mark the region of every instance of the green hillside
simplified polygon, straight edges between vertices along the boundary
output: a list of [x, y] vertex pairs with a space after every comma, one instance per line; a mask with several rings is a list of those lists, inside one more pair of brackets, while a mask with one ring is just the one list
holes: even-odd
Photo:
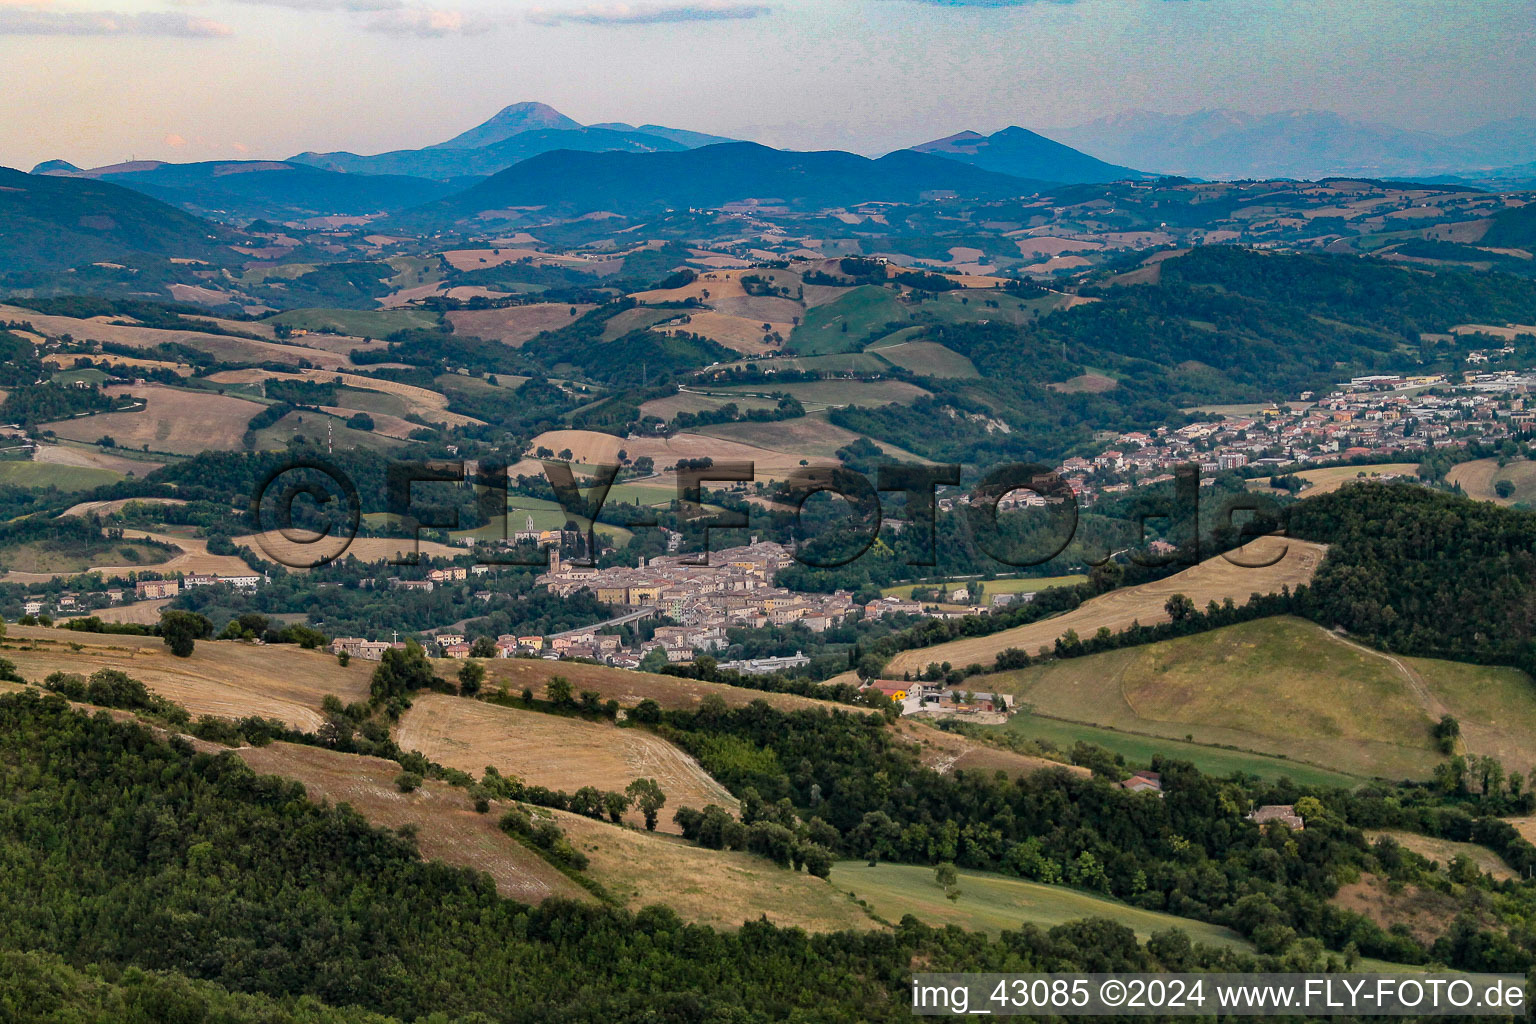
[[29, 275], [66, 269], [93, 262], [125, 262], [132, 267], [149, 258], [181, 257], [208, 260], [226, 259], [231, 255], [221, 246], [226, 230], [134, 191], [107, 183], [85, 179], [27, 174], [0, 166], [0, 280], [22, 281]]

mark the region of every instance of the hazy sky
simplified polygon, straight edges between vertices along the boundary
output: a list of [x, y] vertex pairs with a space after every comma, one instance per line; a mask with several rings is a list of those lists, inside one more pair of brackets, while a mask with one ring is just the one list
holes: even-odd
[[281, 158], [309, 149], [370, 153], [443, 141], [517, 100], [542, 100], [582, 122], [662, 123], [802, 149], [843, 148], [874, 154], [969, 128], [990, 132], [1013, 123], [1045, 130], [1135, 108], [1178, 113], [1219, 106], [1259, 112], [1311, 107], [1410, 128], [1457, 130], [1500, 118], [1536, 115], [1536, 0], [639, 0], [621, 3], [559, 0], [0, 0], [0, 164], [23, 167], [54, 157], [89, 166], [127, 159]]

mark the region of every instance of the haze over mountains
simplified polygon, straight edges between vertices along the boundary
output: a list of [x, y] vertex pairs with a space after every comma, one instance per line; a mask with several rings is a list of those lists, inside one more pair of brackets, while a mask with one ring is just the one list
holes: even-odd
[[1332, 175], [1410, 178], [1484, 173], [1478, 168], [1506, 168], [1504, 179], [1520, 179], [1519, 163], [1536, 157], [1536, 120], [1510, 121], [1447, 137], [1355, 122], [1331, 113], [1299, 112], [1258, 116], [1214, 109], [1183, 117], [1140, 112], [1110, 117], [1058, 133], [1063, 142], [1014, 125], [988, 136], [969, 130], [874, 159], [842, 151], [794, 152], [678, 128], [610, 122], [584, 125], [541, 102], [508, 105], [483, 123], [428, 147], [368, 155], [342, 151], [301, 153], [285, 161], [136, 162], [84, 170], [58, 160], [39, 165], [33, 173], [113, 182], [213, 220], [395, 215], [414, 227], [439, 227], [513, 207], [541, 206], [573, 215], [603, 211], [645, 213], [668, 209], [715, 208], [739, 201], [802, 210], [877, 201], [905, 203], [949, 195], [975, 200], [1034, 194], [1047, 185], [1095, 184], [1177, 174], [1213, 179], [1316, 178]]
[[1211, 108], [1183, 116], [1134, 110], [1051, 132], [1064, 143], [1103, 157], [1157, 172], [1226, 180], [1282, 177], [1311, 179], [1340, 175], [1422, 177], [1498, 169], [1531, 162], [1536, 156], [1536, 119], [1526, 118], [1490, 123], [1460, 134], [1440, 134], [1356, 121], [1328, 111], [1292, 111], [1262, 115]]

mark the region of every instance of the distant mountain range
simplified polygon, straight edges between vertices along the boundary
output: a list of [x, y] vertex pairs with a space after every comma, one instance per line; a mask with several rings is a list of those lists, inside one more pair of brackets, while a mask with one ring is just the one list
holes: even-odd
[[904, 149], [875, 160], [841, 151], [800, 153], [740, 141], [671, 153], [591, 153], [559, 151], [532, 157], [459, 194], [410, 213], [411, 220], [457, 220], [511, 207], [543, 206], [571, 213], [598, 211], [644, 213], [666, 208], [715, 207], [752, 198], [764, 204], [814, 209], [873, 201], [912, 202], [939, 192], [975, 198], [1001, 198], [1036, 192], [1045, 184], [1000, 174], [937, 156]]
[[354, 174], [396, 174], [438, 179], [491, 175], [529, 157], [557, 150], [651, 152], [677, 151], [733, 140], [680, 129], [649, 125], [638, 128], [619, 123], [584, 126], [544, 103], [527, 102], [510, 105], [485, 122], [449, 140], [422, 149], [394, 151], [365, 157], [349, 152], [303, 153], [291, 158], [292, 162]]
[[1492, 123], [1461, 134], [1443, 135], [1353, 120], [1327, 111], [1296, 111], [1258, 115], [1229, 110], [1206, 110], [1185, 116], [1134, 111], [1051, 132], [1060, 141], [1114, 160], [1161, 173], [1220, 179], [1288, 177], [1309, 179], [1343, 175], [1408, 178], [1452, 174], [1475, 177], [1468, 172], [1503, 168], [1536, 160], [1536, 119], [1518, 119]]
[[197, 214], [214, 217], [299, 219], [319, 215], [365, 215], [408, 208], [429, 202], [474, 183], [478, 178], [453, 183], [406, 176], [341, 174], [289, 162], [245, 161], [219, 161], [181, 164], [141, 161], [83, 170], [58, 160], [34, 168], [34, 174], [110, 181]]
[[1014, 125], [987, 137], [971, 130], [911, 148], [916, 151], [966, 163], [987, 170], [1022, 178], [1077, 184], [1145, 178], [1149, 176], [1130, 167], [1111, 164], [1023, 128]]

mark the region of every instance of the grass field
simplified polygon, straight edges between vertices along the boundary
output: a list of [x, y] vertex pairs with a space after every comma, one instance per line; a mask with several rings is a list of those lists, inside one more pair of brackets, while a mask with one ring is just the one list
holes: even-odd
[[396, 438], [379, 430], [380, 422], [376, 419], [376, 429], [372, 431], [357, 430], [347, 426], [345, 418], [310, 409], [289, 413], [277, 422], [256, 432], [256, 448], [265, 451], [283, 450], [295, 438], [303, 438], [312, 444], [324, 445], [338, 451], [350, 451], [357, 450], [386, 453], [399, 449], [403, 443]]
[[[667, 810], [657, 827], [664, 831], [677, 831], [670, 815], [679, 807], [701, 808], [712, 803], [735, 811], [738, 802], [688, 755], [647, 731], [497, 705], [440, 694], [417, 695], [410, 710], [401, 719], [395, 737], [404, 750], [418, 750], [433, 760], [478, 776], [488, 765], [533, 785], [571, 792], [588, 785], [606, 791], [621, 791], [636, 778], [655, 778], [667, 796]], [[637, 810], [626, 815], [634, 824], [644, 821]]]
[[[574, 461], [583, 464], [615, 464], [619, 450], [625, 450], [631, 459], [651, 456], [658, 470], [672, 469], [680, 459], [710, 457], [717, 463], [740, 461], [754, 463], [757, 480], [782, 479], [800, 468], [800, 458], [806, 458], [813, 464], [828, 464], [834, 460], [798, 450], [791, 452], [742, 441], [730, 437], [727, 427], [771, 427], [782, 436], [792, 424], [800, 424], [800, 419], [770, 424], [732, 424], [709, 428], [710, 435], [699, 432], [682, 432], [666, 438], [625, 438], [584, 430], [559, 430], [546, 432], [532, 439], [526, 451], [531, 453], [541, 446], [557, 453], [569, 449]], [[851, 440], [855, 435], [843, 430], [841, 434]]]
[[[1501, 467], [1497, 458], [1491, 458], [1462, 463], [1452, 468], [1446, 475], [1447, 483], [1459, 485], [1467, 496], [1479, 500], [1488, 501], [1507, 506], [1515, 504], [1536, 502], [1536, 461], [1514, 460]], [[1515, 487], [1509, 498], [1500, 498], [1495, 488], [1500, 481], [1507, 481]]]
[[1271, 537], [1258, 538], [1234, 557], [1257, 563], [1267, 561], [1285, 550], [1285, 556], [1268, 568], [1247, 568], [1233, 564], [1220, 555], [1164, 579], [1134, 587], [1123, 588], [1097, 597], [1068, 613], [983, 637], [969, 638], [898, 654], [887, 667], [887, 674], [920, 673], [929, 663], [948, 661], [957, 666], [990, 665], [1002, 650], [1019, 647], [1032, 655], [1040, 648], [1052, 646], [1069, 628], [1088, 638], [1102, 626], [1116, 633], [1137, 621], [1147, 626], [1168, 620], [1164, 605], [1172, 594], [1183, 593], [1202, 609], [1210, 600], [1245, 602], [1252, 593], [1278, 592], [1283, 585], [1295, 586], [1310, 581], [1325, 551], [1322, 545]]
[[0, 461], [0, 485], [30, 488], [55, 487], [65, 492], [82, 491], [114, 483], [124, 479], [124, 474], [104, 469], [28, 461]]
[[892, 364], [923, 376], [950, 379], [979, 379], [981, 375], [972, 362], [966, 357], [938, 343], [921, 341], [910, 341], [887, 345], [881, 342], [865, 351], [874, 354]]
[[1016, 929], [1026, 922], [1046, 928], [1091, 917], [1107, 918], [1133, 930], [1142, 942], [1154, 933], [1174, 928], [1182, 929], [1197, 943], [1247, 951], [1253, 949], [1238, 933], [1219, 926], [1142, 909], [1077, 890], [1027, 881], [997, 874], [960, 869], [957, 900], [950, 900], [936, 881], [933, 867], [881, 863], [872, 868], [862, 861], [845, 861], [835, 864], [830, 879], [833, 886], [864, 901], [883, 919], [894, 923], [908, 913], [933, 926], [953, 925], [995, 936], [1004, 930]]
[[343, 668], [333, 656], [288, 645], [254, 646], [232, 641], [199, 641], [191, 657], [174, 658], [159, 638], [98, 634], [11, 625], [5, 653], [27, 679], [37, 681], [57, 670], [87, 675], [103, 667], [118, 668], [194, 714], [235, 718], [253, 715], [277, 718], [308, 731], [322, 725], [321, 703], [325, 695], [333, 692], [345, 702], [367, 700], [372, 664], [358, 660]]
[[[104, 547], [87, 559], [91, 564], [83, 566], [75, 565], [81, 559], [72, 557], [59, 560], [57, 568], [44, 568], [40, 563], [31, 569], [23, 569], [21, 563], [10, 563], [12, 570], [6, 574], [6, 582], [42, 582], [88, 569], [102, 573], [106, 577], [127, 577], [133, 573], [149, 570], [164, 574], [187, 573], [211, 573], [225, 575], [246, 575], [251, 570], [239, 557], [214, 555], [207, 550], [206, 541], [193, 535], [195, 531], [187, 527], [170, 527], [163, 531], [124, 530], [123, 543]], [[176, 549], [168, 555], [166, 550], [132, 543], [148, 539], [172, 546]], [[123, 547], [134, 549], [140, 561], [132, 561], [133, 556], [124, 556]]]
[[[1275, 617], [1154, 644], [1061, 661], [987, 677], [987, 686], [1011, 693], [1046, 716], [1165, 738], [1192, 737], [1194, 742], [1276, 755], [1353, 775], [1393, 778], [1426, 778], [1441, 759], [1429, 733], [1437, 711], [1391, 661], [1338, 640], [1314, 624], [1288, 617]], [[1536, 712], [1535, 692], [1527, 703]]]
[[1145, 766], [1157, 755], [1170, 756], [1192, 763], [1201, 771], [1215, 776], [1227, 776], [1239, 772], [1270, 780], [1288, 778], [1300, 784], [1353, 788], [1365, 781], [1362, 777], [1334, 771], [1298, 761], [1172, 739], [1116, 730], [1046, 717], [1038, 714], [1021, 713], [1013, 715], [1004, 726], [987, 727], [1007, 730], [1025, 738], [1050, 744], [1066, 753], [1079, 741], [1096, 744], [1124, 757], [1130, 765]]
[[[798, 457], [804, 457], [814, 464], [832, 460], [837, 450], [858, 439], [861, 435], [831, 423], [824, 412], [810, 412], [803, 417], [771, 423], [740, 422], [698, 428], [697, 434], [748, 444], [782, 453], [786, 458], [772, 463], [775, 469]], [[906, 462], [925, 463], [929, 461], [878, 438], [871, 439], [890, 457]], [[759, 480], [764, 475], [759, 470]]]
[[891, 380], [865, 381], [835, 380], [822, 380], [769, 386], [751, 385], [708, 389], [711, 394], [719, 396], [764, 394], [767, 390], [788, 393], [812, 411], [854, 405], [874, 407], [892, 404], [908, 404], [929, 394], [926, 390], [903, 381]]
[[393, 785], [402, 768], [394, 761], [341, 753], [321, 748], [277, 742], [264, 747], [242, 747], [235, 753], [256, 771], [302, 782], [311, 800], [350, 805], [373, 825], [394, 830], [406, 825], [417, 825], [417, 843], [423, 858], [488, 873], [502, 896], [535, 905], [552, 896], [590, 902], [590, 894], [532, 851], [501, 831], [496, 825], [506, 807], [497, 803], [488, 814], [476, 814], [466, 791], [431, 779], [407, 795]]
[[892, 725], [892, 733], [899, 741], [917, 747], [923, 764], [941, 774], [959, 770], [989, 773], [1002, 772], [1012, 779], [1044, 770], [1059, 770], [1081, 775], [1089, 774], [1087, 769], [1043, 758], [1026, 755], [977, 741], [962, 735], [941, 730], [929, 722], [916, 719], [903, 719]]
[[669, 320], [674, 320], [685, 315], [685, 311], [674, 309], [655, 309], [641, 306], [623, 311], [609, 319], [604, 325], [600, 340], [604, 342], [613, 341], [624, 335], [634, 331], [646, 329]]
[[[1077, 585], [1087, 581], [1087, 577], [1082, 575], [1065, 575], [1053, 577], [1022, 577], [982, 581], [984, 598], [1002, 594], [1036, 593], [1053, 587]], [[965, 586], [971, 580], [962, 579], [898, 585], [881, 589], [883, 595], [909, 597], [914, 589], [931, 588], [946, 589]]]
[[157, 546], [125, 540], [108, 541], [104, 538], [94, 543], [84, 544], [76, 542], [60, 543], [42, 540], [0, 547], [0, 563], [11, 572], [43, 575], [80, 573], [94, 566], [125, 562], [146, 567], [160, 564], [173, 554]]
[[438, 314], [420, 310], [293, 309], [268, 318], [263, 322], [272, 326], [281, 325], [297, 329], [358, 337], [385, 338], [389, 335], [407, 329], [436, 330], [442, 321]]
[[[456, 558], [466, 554], [468, 549], [427, 540], [412, 541], [404, 538], [356, 537], [346, 548], [341, 558], [353, 558], [365, 563], [408, 558], [418, 555], [425, 558]], [[236, 546], [247, 546], [261, 557], [281, 559], [286, 566], [303, 565], [315, 559], [319, 550], [302, 536], [297, 539], [286, 537], [279, 531], [271, 530], [259, 536], [247, 535], [232, 538]], [[331, 551], [335, 545], [326, 545], [322, 550]], [[289, 571], [305, 571], [290, 567]]]
[[1536, 764], [1536, 685], [1528, 675], [1514, 668], [1475, 665], [1435, 659], [1405, 658], [1396, 659], [1421, 679], [1433, 697], [1461, 722], [1464, 746], [1471, 752], [1496, 756], [1508, 769], [1529, 772]]
[[131, 394], [145, 400], [146, 406], [141, 410], [105, 413], [45, 424], [43, 428], [52, 430], [61, 438], [92, 443], [103, 436], [111, 436], [119, 447], [191, 455], [206, 450], [232, 451], [241, 449], [241, 439], [251, 418], [265, 407], [259, 404], [206, 391], [189, 391], [157, 385], [109, 387], [102, 390], [109, 396]]
[[801, 323], [790, 336], [786, 346], [803, 355], [818, 355], [857, 351], [873, 337], [883, 332], [887, 324], [908, 321], [912, 315], [891, 290], [868, 285], [856, 288], [831, 302], [807, 311]]

